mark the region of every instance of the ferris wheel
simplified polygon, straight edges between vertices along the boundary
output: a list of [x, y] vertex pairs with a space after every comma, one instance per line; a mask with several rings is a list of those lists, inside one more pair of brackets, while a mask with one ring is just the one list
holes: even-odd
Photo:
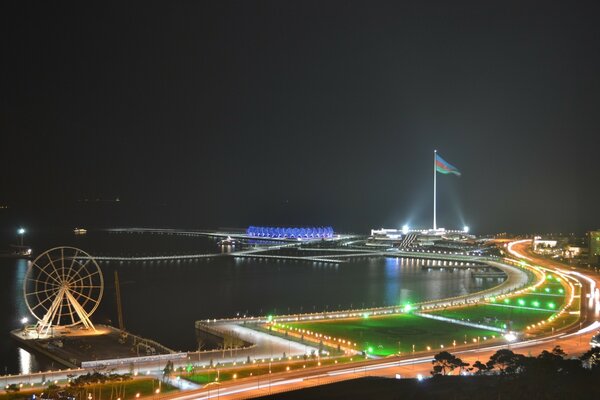
[[80, 249], [72, 247], [57, 247], [46, 251], [38, 256], [29, 266], [24, 279], [23, 290], [26, 303], [31, 313], [38, 321], [37, 327], [39, 333], [47, 333], [53, 327], [61, 326], [66, 327], [82, 324], [86, 328], [96, 330], [89, 318], [97, 308], [102, 297], [104, 286], [102, 273], [99, 266], [92, 256]]

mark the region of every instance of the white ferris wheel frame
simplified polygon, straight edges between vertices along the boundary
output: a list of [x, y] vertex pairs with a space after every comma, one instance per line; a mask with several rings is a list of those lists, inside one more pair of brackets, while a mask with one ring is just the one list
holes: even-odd
[[62, 246], [50, 249], [42, 253], [32, 261], [27, 270], [23, 283], [23, 292], [26, 304], [30, 312], [38, 321], [37, 326], [38, 332], [47, 334], [51, 328], [60, 326], [69, 327], [81, 324], [86, 328], [96, 330], [90, 318], [100, 303], [104, 289], [104, 282], [102, 273], [98, 264], [90, 254], [76, 247]]

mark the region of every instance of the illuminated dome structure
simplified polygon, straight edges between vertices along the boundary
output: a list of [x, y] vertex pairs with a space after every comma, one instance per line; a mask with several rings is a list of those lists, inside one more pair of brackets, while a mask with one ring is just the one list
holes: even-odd
[[255, 237], [274, 238], [303, 239], [320, 239], [333, 237], [334, 232], [332, 227], [300, 227], [302, 228], [294, 227], [265, 227], [251, 226], [246, 231], [247, 235]]

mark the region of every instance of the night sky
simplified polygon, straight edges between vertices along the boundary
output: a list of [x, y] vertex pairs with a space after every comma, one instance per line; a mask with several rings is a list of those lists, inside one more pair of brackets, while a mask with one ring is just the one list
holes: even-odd
[[0, 201], [0, 225], [7, 230], [17, 223], [35, 226], [62, 224], [221, 227], [256, 225], [331, 225], [342, 231], [365, 231], [372, 227], [431, 226], [433, 149], [462, 171], [462, 177], [438, 175], [438, 225], [457, 229], [468, 223], [474, 232], [579, 232], [600, 227], [598, 133], [600, 118], [600, 26], [597, 2], [323, 1], [218, 1], [173, 2], [50, 2], [4, 1], [0, 7], [0, 90], [1, 172]]

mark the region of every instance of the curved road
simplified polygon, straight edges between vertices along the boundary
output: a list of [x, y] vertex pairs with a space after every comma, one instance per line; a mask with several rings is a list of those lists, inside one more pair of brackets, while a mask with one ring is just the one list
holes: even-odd
[[[162, 396], [164, 400], [183, 400], [219, 398], [228, 399], [246, 398], [262, 396], [267, 394], [299, 389], [369, 375], [394, 377], [397, 373], [403, 377], [430, 376], [432, 354], [418, 357], [393, 357], [356, 363], [349, 365], [338, 365], [272, 374], [267, 377], [248, 378], [207, 386], [201, 389]], [[582, 286], [581, 314], [582, 318], [580, 323], [559, 333], [543, 338], [524, 341], [516, 343], [452, 351], [464, 360], [472, 364], [477, 360], [486, 361], [498, 349], [508, 347], [527, 354], [537, 355], [543, 350], [550, 350], [559, 344], [568, 355], [578, 355], [588, 350], [590, 338], [599, 328], [600, 305], [598, 288], [600, 284], [600, 276], [585, 270], [568, 267], [537, 256], [529, 251], [530, 241], [511, 242], [511, 253], [518, 259], [569, 275], [577, 280]]]

